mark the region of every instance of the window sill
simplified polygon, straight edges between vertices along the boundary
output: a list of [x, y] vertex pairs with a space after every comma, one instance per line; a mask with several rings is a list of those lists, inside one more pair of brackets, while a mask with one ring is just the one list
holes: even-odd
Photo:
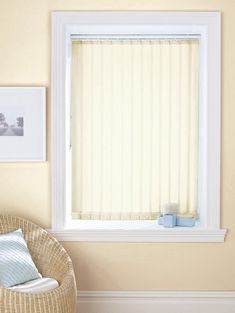
[[155, 228], [143, 229], [145, 228], [135, 229], [76, 229], [54, 230], [48, 230], [56, 239], [60, 241], [91, 242], [224, 242], [226, 233], [227, 231], [224, 229], [206, 229], [199, 226], [191, 227], [185, 227], [165, 228], [161, 226], [155, 226]]

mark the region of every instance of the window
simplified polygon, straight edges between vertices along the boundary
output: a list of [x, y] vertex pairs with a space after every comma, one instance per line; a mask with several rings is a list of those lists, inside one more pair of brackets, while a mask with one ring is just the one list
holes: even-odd
[[123, 220], [155, 220], [163, 210], [166, 203], [178, 203], [180, 213], [197, 214], [198, 133], [198, 118], [199, 40], [191, 38], [187, 40], [183, 39], [126, 38], [121, 36], [110, 39], [97, 39], [87, 38], [74, 40], [72, 46], [72, 143], [72, 219]]
[[[225, 231], [220, 229], [220, 107], [219, 48], [220, 42], [219, 21], [220, 17], [218, 13], [113, 13], [109, 12], [91, 13], [60, 13], [53, 13], [53, 99], [53, 138], [52, 183], [53, 203], [53, 228], [66, 240], [112, 240], [153, 241], [223, 241]], [[166, 203], [176, 203], [182, 215], [190, 213], [199, 217], [200, 224], [192, 229], [178, 229], [166, 230], [157, 226], [156, 219]]]

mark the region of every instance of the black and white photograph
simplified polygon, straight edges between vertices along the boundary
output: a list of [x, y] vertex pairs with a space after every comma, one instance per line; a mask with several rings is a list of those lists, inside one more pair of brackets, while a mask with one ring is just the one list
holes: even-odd
[[0, 107], [0, 136], [24, 136], [24, 117], [23, 112], [14, 108], [10, 107], [5, 107], [2, 109], [1, 105]]
[[44, 161], [46, 157], [46, 91], [45, 87], [0, 87], [0, 143], [1, 147], [0, 152], [0, 162]]

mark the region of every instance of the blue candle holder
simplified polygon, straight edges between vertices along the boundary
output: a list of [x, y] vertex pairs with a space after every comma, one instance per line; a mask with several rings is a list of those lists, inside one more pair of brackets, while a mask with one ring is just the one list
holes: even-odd
[[176, 214], [172, 213], [166, 213], [168, 214], [164, 214], [163, 222], [163, 226], [168, 228], [172, 228], [176, 226]]

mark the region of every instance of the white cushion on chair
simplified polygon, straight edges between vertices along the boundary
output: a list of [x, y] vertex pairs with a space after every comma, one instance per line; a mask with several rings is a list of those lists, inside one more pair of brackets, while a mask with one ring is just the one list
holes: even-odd
[[51, 278], [47, 278], [43, 277], [44, 278], [40, 278], [30, 281], [29, 281], [23, 284], [20, 284], [10, 288], [9, 289], [14, 291], [26, 293], [30, 293], [32, 294], [46, 292], [54, 289], [58, 287], [59, 285], [57, 281], [55, 279]]

